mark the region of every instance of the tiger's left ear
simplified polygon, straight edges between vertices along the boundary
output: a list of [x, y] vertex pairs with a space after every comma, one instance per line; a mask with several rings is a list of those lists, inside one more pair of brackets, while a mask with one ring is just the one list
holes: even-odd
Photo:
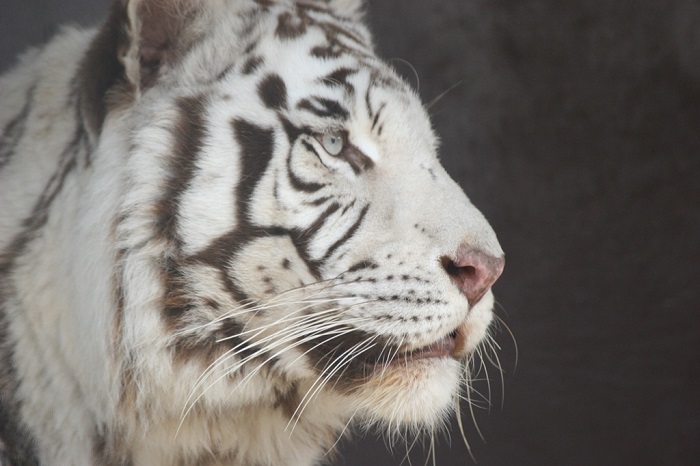
[[127, 45], [123, 59], [126, 77], [139, 91], [143, 91], [151, 87], [157, 82], [158, 78], [167, 72], [174, 64], [186, 46], [188, 39], [187, 25], [195, 12], [195, 7], [198, 1], [172, 0], [118, 0], [123, 3], [126, 13], [126, 19]]
[[201, 0], [114, 0], [109, 16], [96, 35], [82, 60], [77, 79], [80, 113], [91, 141], [95, 143], [100, 134], [107, 114], [125, 102], [129, 102], [154, 85], [160, 77], [172, 67], [183, 53], [192, 35], [188, 28], [196, 11], [196, 6], [204, 4]]

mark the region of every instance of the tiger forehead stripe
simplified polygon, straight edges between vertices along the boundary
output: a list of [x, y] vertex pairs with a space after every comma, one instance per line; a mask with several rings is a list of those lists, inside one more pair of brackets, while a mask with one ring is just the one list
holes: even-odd
[[285, 83], [279, 75], [275, 74], [269, 74], [262, 79], [258, 86], [258, 93], [261, 99], [268, 108], [276, 110], [285, 109], [287, 108], [287, 92]]
[[263, 60], [259, 55], [255, 55], [250, 57], [245, 61], [241, 70], [241, 74], [247, 75], [251, 74], [259, 68], [263, 64]]
[[293, 15], [288, 12], [284, 12], [278, 18], [278, 23], [276, 31], [277, 36], [282, 39], [293, 39], [303, 35], [306, 31], [308, 20], [306, 16], [302, 17]]
[[326, 117], [337, 118], [343, 120], [347, 120], [349, 117], [349, 111], [340, 103], [334, 100], [322, 97], [313, 97], [309, 99], [302, 99], [297, 103], [297, 108], [306, 110], [320, 117]]
[[320, 83], [330, 86], [343, 86], [349, 94], [353, 94], [355, 89], [353, 85], [348, 81], [348, 77], [358, 72], [357, 69], [350, 68], [346, 67], [342, 67], [319, 79]]

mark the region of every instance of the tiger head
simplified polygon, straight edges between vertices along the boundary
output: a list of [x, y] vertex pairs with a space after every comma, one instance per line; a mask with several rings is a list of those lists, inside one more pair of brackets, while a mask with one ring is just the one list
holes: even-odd
[[122, 151], [109, 168], [122, 174], [115, 226], [116, 287], [119, 300], [117, 348], [132, 384], [123, 390], [142, 410], [149, 406], [149, 391], [169, 398], [174, 409], [197, 410], [205, 406], [285, 405], [289, 418], [301, 423], [317, 403], [343, 416], [410, 427], [431, 427], [446, 417], [465, 382], [466, 361], [487, 334], [494, 303], [491, 287], [503, 270], [504, 256], [493, 229], [438, 162], [436, 136], [417, 94], [373, 51], [371, 36], [362, 24], [360, 2], [339, 0], [319, 1], [162, 2], [143, 0], [118, 5], [95, 43], [116, 43], [114, 67], [123, 71], [123, 77], [107, 84], [106, 99], [84, 98], [83, 111], [101, 158]]

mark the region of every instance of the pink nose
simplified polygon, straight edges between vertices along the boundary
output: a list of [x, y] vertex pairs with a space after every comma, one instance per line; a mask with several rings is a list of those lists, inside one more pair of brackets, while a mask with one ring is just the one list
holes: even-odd
[[499, 277], [504, 269], [505, 260], [503, 256], [496, 257], [469, 247], [460, 247], [452, 258], [446, 256], [441, 259], [444, 268], [453, 281], [467, 298], [471, 307], [479, 302]]

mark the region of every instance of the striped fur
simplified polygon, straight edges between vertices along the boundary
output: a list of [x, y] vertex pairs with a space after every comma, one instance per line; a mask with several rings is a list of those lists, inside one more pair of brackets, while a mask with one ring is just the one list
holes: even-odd
[[[385, 426], [391, 431], [434, 431], [444, 422], [468, 379], [467, 362], [487, 333], [494, 299], [490, 291], [471, 303], [459, 285], [458, 259], [466, 247], [502, 261], [502, 253], [492, 229], [436, 161], [436, 139], [417, 95], [375, 54], [357, 0], [258, 1], [248, 0], [118, 0], [100, 29], [66, 29], [44, 48], [27, 53], [16, 68], [0, 79], [0, 419], [0, 454], [4, 465], [307, 465], [323, 463], [348, 424]], [[449, 355], [440, 353], [449, 342]]]

